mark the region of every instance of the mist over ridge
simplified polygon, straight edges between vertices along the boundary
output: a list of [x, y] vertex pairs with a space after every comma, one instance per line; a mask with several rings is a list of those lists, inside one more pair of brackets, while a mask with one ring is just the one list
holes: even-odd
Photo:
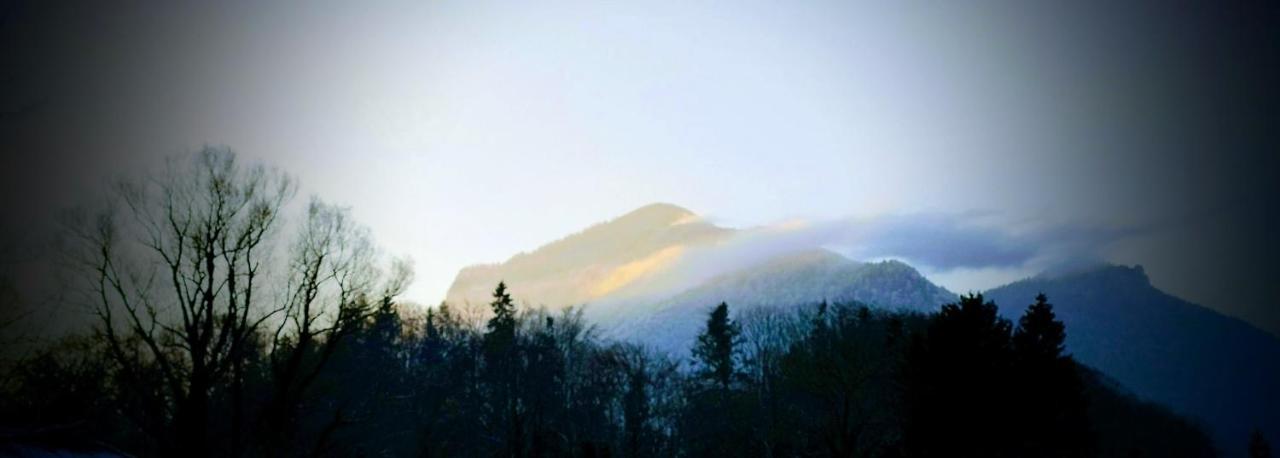
[[[1249, 323], [1178, 298], [1154, 287], [1142, 266], [1117, 266], [1102, 260], [1105, 246], [1139, 232], [1131, 229], [1107, 230], [1061, 227], [1015, 232], [968, 221], [975, 215], [910, 215], [822, 222], [790, 221], [769, 226], [729, 229], [713, 225], [687, 209], [655, 203], [500, 263], [469, 267], [459, 273], [446, 303], [484, 304], [491, 300], [491, 286], [505, 280], [513, 297], [530, 307], [582, 306], [585, 318], [607, 338], [639, 343], [679, 359], [695, 340], [706, 314], [715, 304], [728, 303], [741, 320], [815, 309], [820, 303], [861, 304], [889, 312], [931, 314], [960, 297], [918, 271], [916, 265], [935, 272], [966, 268], [1009, 268], [1031, 273], [964, 292], [981, 292], [996, 301], [1005, 317], [1015, 319], [1031, 297], [1047, 293], [1069, 330], [1065, 351], [1113, 378], [1119, 389], [1131, 391], [1205, 425], [1222, 445], [1258, 426], [1268, 431], [1280, 427], [1280, 420], [1268, 406], [1280, 405], [1280, 389], [1270, 382], [1280, 380], [1280, 338]], [[839, 251], [865, 257], [857, 260]]]
[[753, 0], [682, 2], [325, 2], [84, 2], [0, 0], [0, 456], [321, 456], [1010, 458], [1269, 457], [1280, 443], [1280, 76], [1280, 3], [783, 1]]
[[1047, 271], [1102, 264], [1104, 248], [1139, 232], [1134, 229], [1104, 229], [1067, 226], [1006, 229], [987, 214], [906, 214], [824, 220], [789, 220], [769, 225], [741, 228], [722, 228], [687, 209], [671, 204], [650, 204], [529, 251], [516, 254], [504, 262], [469, 266], [457, 273], [444, 302], [486, 304], [493, 285], [502, 280], [513, 286], [516, 299], [553, 308], [581, 305], [600, 318], [611, 318], [627, 309], [645, 309], [716, 278], [780, 262], [812, 261], [821, 264], [830, 260], [853, 264], [881, 260], [899, 260], [923, 272], [925, 277], [951, 278], [968, 271], [994, 271], [956, 282], [955, 292], [979, 291]]

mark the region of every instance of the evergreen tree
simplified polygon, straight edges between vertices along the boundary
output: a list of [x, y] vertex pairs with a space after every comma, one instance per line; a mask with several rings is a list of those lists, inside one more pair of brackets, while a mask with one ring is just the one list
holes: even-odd
[[626, 387], [623, 397], [623, 421], [625, 437], [625, 451], [627, 456], [641, 456], [648, 448], [649, 425], [651, 414], [651, 402], [649, 394], [650, 375], [644, 361], [640, 361], [636, 366], [627, 368], [626, 375]]
[[1255, 429], [1252, 434], [1249, 443], [1249, 454], [1250, 458], [1271, 458], [1272, 454], [1270, 445], [1260, 430]]
[[494, 300], [490, 304], [493, 315], [487, 322], [485, 340], [486, 346], [495, 351], [505, 350], [514, 344], [516, 323], [515, 306], [504, 282], [500, 282], [493, 293]]
[[[315, 391], [298, 413], [283, 455], [392, 456], [879, 456], [1039, 457], [1214, 456], [1212, 442], [1202, 429], [1158, 406], [1118, 391], [1103, 375], [1075, 365], [1062, 350], [1065, 333], [1046, 298], [1039, 297], [1013, 329], [979, 296], [966, 297], [931, 317], [878, 311], [840, 303], [788, 316], [754, 315], [730, 321], [726, 304], [711, 312], [695, 351], [699, 371], [685, 374], [677, 363], [638, 347], [619, 344], [602, 346], [573, 314], [517, 313], [504, 287], [495, 296], [495, 319], [477, 323], [455, 316], [446, 305], [427, 312], [411, 331], [403, 328], [414, 321], [384, 301], [349, 331], [313, 384]], [[148, 457], [163, 452], [136, 431], [118, 428], [123, 420], [164, 414], [158, 373], [132, 375], [151, 386], [125, 385], [97, 341], [92, 345], [58, 347], [0, 373], [0, 427], [16, 428], [16, 443], [66, 444], [69, 448], [101, 442]], [[249, 414], [257, 413], [273, 387], [265, 350], [248, 345], [244, 400]], [[1250, 440], [1251, 457], [1270, 457], [1269, 447], [1260, 432]], [[1094, 450], [1079, 448], [1079, 430], [1093, 424]], [[757, 370], [762, 351], [776, 351], [776, 369]], [[230, 406], [210, 412], [217, 424], [230, 425]], [[240, 457], [257, 451], [225, 448], [210, 453]], [[210, 396], [219, 405], [233, 396], [220, 389]], [[1076, 376], [1086, 391], [1078, 399], [1072, 387]], [[1087, 418], [1076, 417], [1078, 410], [1087, 396]], [[211, 430], [210, 437], [229, 437], [227, 429]]]
[[698, 336], [693, 353], [695, 359], [700, 365], [699, 377], [723, 391], [728, 391], [737, 377], [736, 355], [735, 346], [739, 340], [740, 328], [729, 316], [727, 304], [722, 302], [710, 313], [704, 331]]
[[557, 456], [565, 453], [566, 447], [562, 442], [564, 426], [561, 422], [564, 404], [564, 392], [565, 362], [557, 340], [555, 320], [547, 315], [542, 329], [536, 332], [525, 350], [527, 362], [526, 375], [522, 389], [522, 402], [526, 407], [532, 444], [531, 453], [535, 456]]
[[1009, 417], [1009, 376], [1012, 357], [1010, 348], [1011, 322], [999, 317], [997, 305], [983, 300], [982, 295], [961, 296], [959, 303], [944, 305], [932, 320], [923, 336], [915, 341], [909, 353], [904, 371], [904, 396], [908, 409], [904, 427], [904, 447], [910, 456], [974, 456], [995, 457], [1012, 455], [1000, 433], [1011, 429]]
[[1056, 457], [1084, 456], [1090, 453], [1092, 442], [1089, 431], [1086, 403], [1083, 394], [1083, 385], [1072, 359], [1064, 354], [1065, 326], [1056, 317], [1044, 294], [1039, 294], [1020, 319], [1012, 338], [1014, 356], [1015, 398], [1013, 415], [1021, 454], [1029, 456]]
[[1051, 304], [1047, 303], [1047, 297], [1043, 294], [1039, 294], [1021, 318], [1013, 336], [1013, 342], [1014, 350], [1020, 359], [1049, 361], [1061, 359], [1065, 348], [1064, 344], [1066, 336], [1064, 323], [1057, 320]]
[[692, 352], [697, 368], [688, 395], [688, 405], [683, 413], [682, 431], [684, 446], [691, 456], [746, 456], [756, 449], [756, 435], [752, 432], [754, 413], [742, 387], [737, 381], [743, 378], [738, 367], [740, 334], [740, 326], [730, 318], [727, 304], [721, 303], [709, 314], [705, 328], [698, 337]]
[[490, 428], [490, 435], [504, 440], [498, 454], [510, 456], [523, 456], [525, 447], [525, 424], [520, 400], [521, 372], [516, 331], [517, 320], [514, 304], [504, 282], [500, 282], [493, 294], [494, 299], [490, 304], [493, 315], [488, 321], [483, 339], [484, 361], [483, 379], [486, 390], [484, 414], [489, 420], [482, 422]]
[[323, 412], [322, 417], [343, 419], [344, 426], [319, 434], [328, 438], [340, 438], [340, 445], [333, 445], [335, 452], [354, 455], [401, 455], [412, 452], [411, 445], [393, 440], [413, 433], [414, 429], [410, 420], [411, 406], [402, 401], [408, 398], [411, 387], [405, 373], [403, 321], [393, 302], [388, 298], [382, 300], [368, 319], [360, 323], [336, 350], [331, 363], [332, 369], [319, 375], [319, 384], [328, 398], [341, 399], [341, 403], [322, 402], [311, 408]]
[[[785, 433], [776, 435], [780, 455], [823, 456], [880, 456], [892, 446], [890, 437], [896, 436], [896, 402], [886, 388], [893, 386], [898, 352], [894, 328], [902, 326], [858, 304], [824, 304], [819, 305], [808, 333], [789, 346], [783, 358], [777, 387], [784, 418], [778, 428]], [[783, 452], [787, 446], [795, 450], [789, 453]]]
[[669, 440], [679, 427], [671, 415], [687, 408], [686, 399], [677, 389], [683, 380], [678, 363], [661, 354], [634, 343], [615, 343], [594, 353], [597, 357], [589, 359], [592, 368], [594, 373], [614, 373], [606, 377], [607, 386], [599, 387], [612, 393], [599, 393], [605, 397], [611, 398], [610, 403], [615, 403], [620, 410], [609, 414], [605, 420], [614, 423], [615, 444], [618, 456], [631, 457], [668, 456], [677, 454]]

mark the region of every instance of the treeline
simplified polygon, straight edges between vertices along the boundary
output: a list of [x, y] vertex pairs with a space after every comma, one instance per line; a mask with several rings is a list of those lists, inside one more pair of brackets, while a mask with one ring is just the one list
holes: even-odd
[[490, 305], [443, 305], [423, 311], [399, 306], [396, 298], [411, 276], [407, 263], [384, 263], [367, 234], [344, 209], [313, 200], [293, 225], [285, 216], [296, 187], [286, 175], [261, 167], [244, 167], [226, 149], [210, 148], [174, 160], [160, 173], [109, 188], [101, 209], [67, 214], [63, 264], [73, 282], [64, 291], [95, 320], [91, 332], [63, 339], [0, 369], [0, 454], [49, 449], [155, 456], [907, 456], [1056, 456], [1209, 456], [1213, 446], [1200, 429], [1158, 407], [1141, 402], [1062, 353], [1065, 331], [1042, 296], [1016, 324], [998, 317], [995, 305], [969, 295], [931, 315], [890, 313], [855, 304], [810, 305], [732, 314], [726, 303], [709, 310], [704, 331], [682, 354], [662, 354], [638, 345], [601, 339], [574, 308], [559, 312], [517, 307], [501, 283]]
[[1133, 399], [1063, 354], [1064, 328], [1041, 295], [1016, 325], [998, 317], [995, 305], [969, 295], [931, 315], [888, 313], [857, 304], [837, 304], [758, 312], [734, 319], [725, 303], [709, 311], [705, 328], [688, 355], [658, 355], [640, 346], [602, 341], [572, 309], [555, 314], [539, 309], [519, 310], [500, 284], [486, 319], [445, 305], [416, 316], [401, 312], [392, 301], [380, 302], [333, 347], [321, 345], [301, 359], [329, 359], [304, 391], [282, 403], [281, 364], [271, 360], [262, 335], [244, 356], [244, 380], [238, 390], [226, 377], [209, 384], [210, 409], [198, 436], [182, 435], [161, 376], [139, 377], [115, 362], [101, 337], [76, 337], [23, 362], [7, 374], [3, 412], [10, 441], [67, 448], [116, 449], [142, 455], [521, 456], [1213, 456], [1212, 444], [1198, 428], [1156, 407]]

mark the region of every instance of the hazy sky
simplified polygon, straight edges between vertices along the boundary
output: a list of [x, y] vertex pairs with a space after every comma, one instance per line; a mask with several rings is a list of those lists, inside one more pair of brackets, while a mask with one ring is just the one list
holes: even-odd
[[[121, 10], [40, 2], [8, 6], [0, 30], [0, 78], [7, 79], [0, 122], [5, 213], [37, 221], [97, 190], [104, 177], [154, 165], [161, 156], [218, 143], [296, 174], [306, 193], [349, 206], [389, 253], [412, 256], [418, 274], [409, 299], [435, 303], [463, 265], [501, 260], [652, 201], [677, 203], [727, 226], [750, 226], [797, 218], [825, 221], [893, 215], [929, 223], [937, 215], [978, 215], [1014, 232], [1127, 234], [1090, 247], [1108, 261], [1145, 264], [1157, 286], [1280, 331], [1275, 267], [1277, 141], [1275, 10], [1167, 10], [1165, 5], [1028, 5], [1035, 2], [831, 2], [461, 2], [381, 3], [130, 3]], [[1001, 268], [993, 271], [933, 273], [946, 286], [961, 290], [989, 287], [1029, 268]]]

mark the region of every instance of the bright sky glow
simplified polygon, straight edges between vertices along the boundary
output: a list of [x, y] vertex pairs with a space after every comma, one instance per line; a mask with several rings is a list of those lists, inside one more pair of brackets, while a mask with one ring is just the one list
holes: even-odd
[[[298, 176], [306, 193], [351, 207], [390, 254], [413, 257], [418, 275], [408, 298], [421, 303], [438, 302], [461, 266], [495, 262], [651, 202], [672, 202], [732, 227], [912, 214], [974, 215], [1013, 231], [1044, 231], [1066, 223], [1088, 229], [1141, 228], [1142, 240], [1101, 252], [1110, 262], [1146, 264], [1154, 280], [1194, 299], [1212, 298], [1192, 281], [1206, 258], [1226, 263], [1231, 256], [1206, 253], [1178, 260], [1175, 250], [1194, 235], [1164, 231], [1184, 219], [1188, 198], [1156, 183], [1184, 183], [1205, 170], [1167, 159], [1168, 151], [1189, 143], [1177, 95], [1189, 91], [1187, 80], [1150, 78], [1149, 69], [1178, 70], [1194, 64], [1169, 51], [1193, 34], [1141, 34], [1119, 16], [1018, 3], [849, 5], [842, 2], [555, 2], [521, 3], [461, 1], [371, 5], [346, 1], [300, 11], [277, 4], [187, 5], [77, 17], [48, 55], [93, 44], [93, 53], [73, 53], [50, 63], [55, 101], [46, 113], [78, 134], [44, 139], [35, 176], [108, 152], [130, 152], [129, 160], [111, 165], [124, 171], [206, 143], [230, 145], [248, 159], [268, 162]], [[991, 266], [926, 273], [958, 292], [987, 288], [1029, 273], [1031, 269]], [[64, 205], [97, 188], [102, 170], [91, 170], [57, 191]]]

